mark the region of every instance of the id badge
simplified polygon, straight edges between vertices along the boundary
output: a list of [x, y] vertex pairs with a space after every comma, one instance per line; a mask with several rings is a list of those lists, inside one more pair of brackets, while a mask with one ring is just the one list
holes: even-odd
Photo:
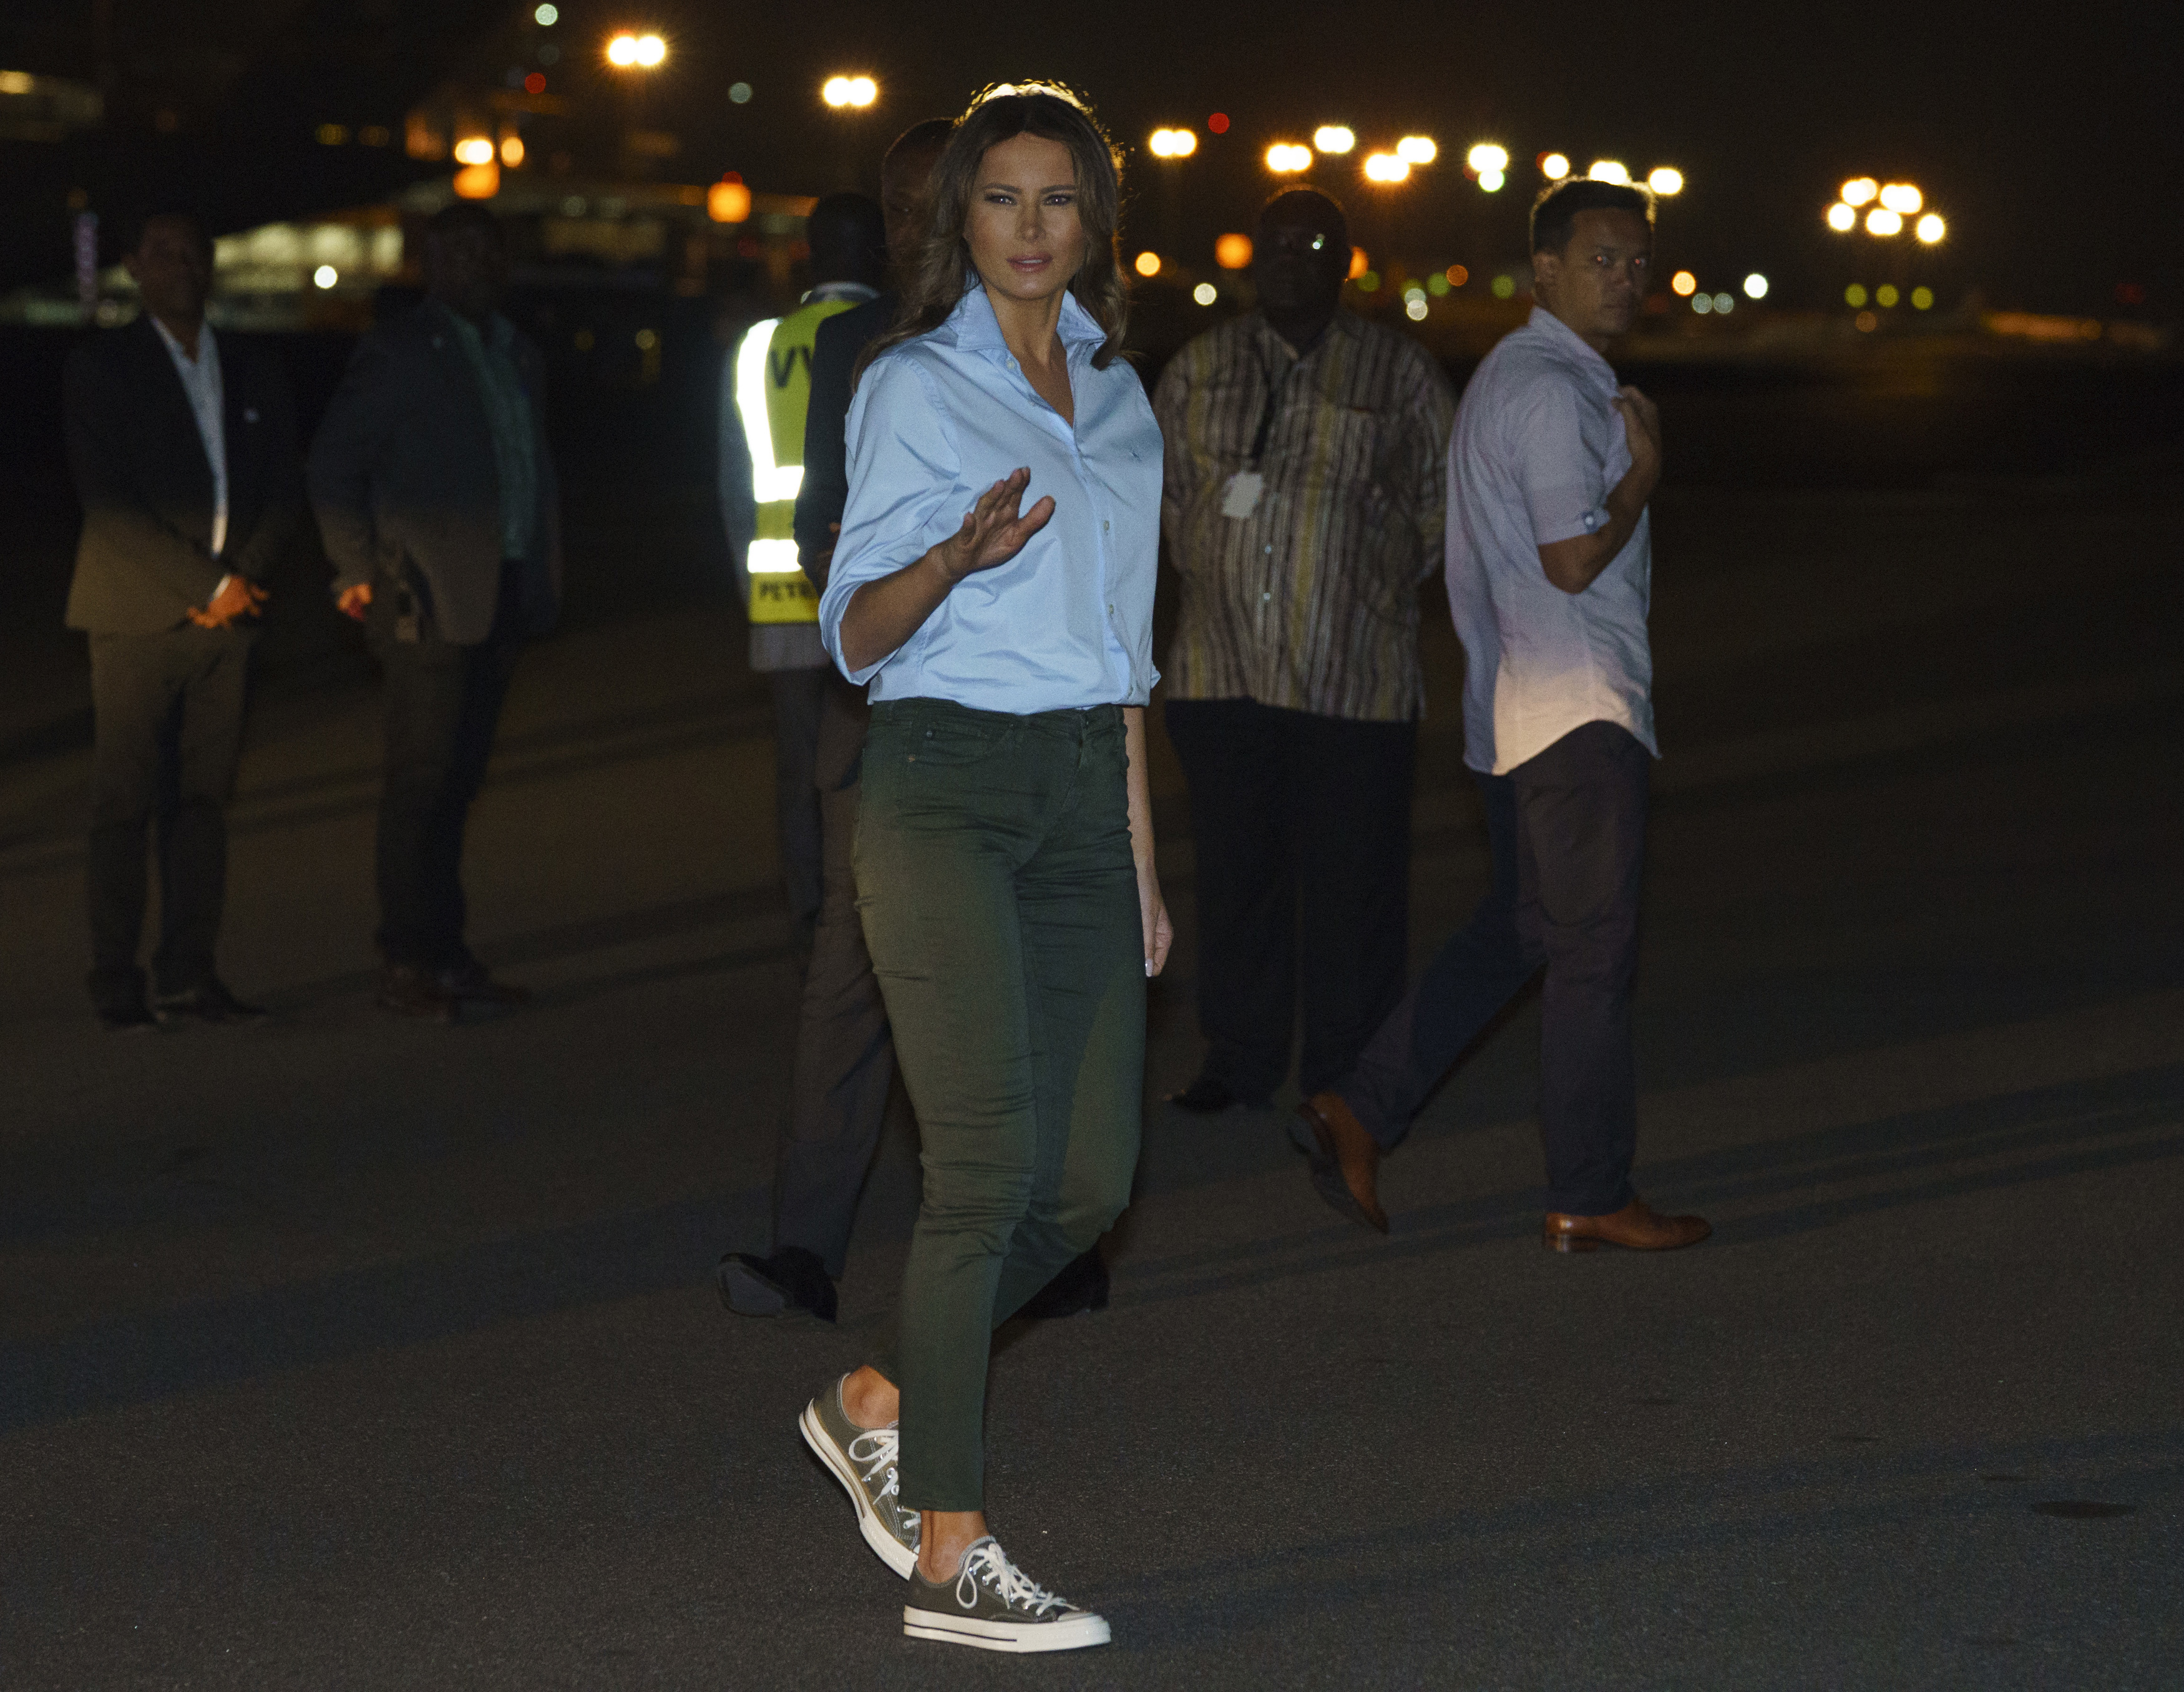
[[1234, 473], [1225, 484], [1221, 510], [1223, 517], [1240, 520], [1253, 515], [1262, 493], [1265, 477], [1258, 471], [1248, 470]]

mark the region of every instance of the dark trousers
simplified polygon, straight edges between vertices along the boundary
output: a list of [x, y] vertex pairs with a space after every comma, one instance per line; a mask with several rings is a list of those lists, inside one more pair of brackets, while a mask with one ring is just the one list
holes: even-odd
[[880, 1139], [896, 1060], [887, 1013], [857, 910], [853, 853], [860, 799], [859, 756], [868, 715], [860, 691], [827, 672], [817, 672], [828, 680], [817, 740], [822, 869], [821, 894], [805, 984], [794, 1058], [792, 1113], [777, 1154], [774, 1247], [797, 1246], [821, 1257], [830, 1277], [842, 1275], [856, 1204]]
[[504, 564], [496, 619], [485, 641], [462, 646], [435, 637], [429, 623], [399, 615], [400, 591], [383, 580], [377, 585], [367, 622], [370, 642], [384, 672], [384, 784], [376, 829], [376, 884], [381, 915], [377, 945], [388, 962], [438, 971], [463, 966], [471, 960], [464, 939], [467, 909], [460, 872], [467, 811], [483, 783], [498, 722], [523, 638], [521, 562]]
[[1303, 1035], [1299, 1080], [1307, 1095], [1348, 1072], [1369, 1036], [1401, 997], [1405, 973], [1415, 722], [1354, 721], [1231, 699], [1167, 702], [1164, 724], [1186, 772], [1195, 848], [1198, 936], [1197, 994], [1201, 1031], [1209, 1045], [1203, 1074], [1248, 1100], [1268, 1097], [1287, 1076], [1301, 982]]
[[160, 933], [152, 960], [155, 990], [163, 996], [188, 993], [214, 978], [214, 951], [224, 904], [226, 849], [224, 809], [233, 786], [241, 741], [250, 632], [239, 628], [209, 630], [187, 625], [155, 634], [93, 634], [90, 642], [95, 728], [87, 888], [93, 959], [88, 988], [98, 1009], [120, 1010], [142, 1002], [145, 979], [137, 962], [148, 897], [148, 845], [154, 851], [160, 888]]
[[775, 766], [777, 838], [784, 892], [800, 943], [810, 938], [822, 902], [823, 827], [815, 776], [822, 713], [830, 684], [838, 679], [830, 667], [775, 671], [766, 675], [775, 713]]
[[862, 803], [855, 856], [861, 916], [922, 1137], [923, 1194], [905, 1275], [897, 1344], [872, 1365], [901, 1389], [901, 1499], [909, 1508], [957, 1511], [983, 1508], [983, 1411], [992, 1332], [1107, 1229], [1127, 1202], [1140, 1140], [1145, 1008], [1143, 935], [1128, 828], [1123, 718], [1117, 706], [1011, 716], [926, 699], [878, 705], [865, 752]]
[[1479, 776], [1494, 867], [1492, 888], [1466, 927], [1444, 944], [1417, 984], [1377, 1031], [1355, 1070], [1335, 1088], [1384, 1147], [1398, 1142], [1430, 1091], [1496, 1013], [1544, 966], [1541, 1106], [1551, 1210], [1584, 1215], [1605, 1215], [1629, 1203], [1636, 1125], [1631, 1018], [1650, 758], [1642, 744], [1618, 726], [1597, 721], [1575, 730], [1505, 776]]

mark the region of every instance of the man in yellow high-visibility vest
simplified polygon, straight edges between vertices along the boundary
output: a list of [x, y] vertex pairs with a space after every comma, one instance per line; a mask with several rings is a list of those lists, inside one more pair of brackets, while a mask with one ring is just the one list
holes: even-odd
[[794, 312], [753, 325], [740, 338], [722, 368], [719, 409], [719, 490], [724, 524], [749, 624], [749, 667], [766, 676], [774, 701], [777, 824], [783, 882], [800, 942], [808, 942], [820, 904], [821, 849], [819, 803], [814, 776], [820, 719], [831, 665], [817, 637], [816, 593], [799, 566], [792, 520], [801, 476], [813, 342], [821, 322], [874, 297], [885, 270], [885, 232], [881, 208], [866, 196], [842, 192], [818, 201], [805, 223], [813, 285]]

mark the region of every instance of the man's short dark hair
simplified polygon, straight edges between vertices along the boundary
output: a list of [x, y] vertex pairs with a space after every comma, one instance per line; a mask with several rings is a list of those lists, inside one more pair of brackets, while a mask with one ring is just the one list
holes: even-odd
[[204, 250], [209, 253], [214, 245], [209, 222], [195, 206], [183, 202], [159, 199], [144, 203], [126, 211], [118, 221], [119, 251], [125, 255], [138, 253], [150, 225], [169, 220], [188, 223], [195, 231]]
[[1650, 190], [1640, 186], [1584, 178], [1572, 178], [1548, 186], [1536, 198], [1530, 212], [1530, 252], [1562, 253], [1571, 240], [1577, 215], [1589, 210], [1630, 211], [1642, 217], [1651, 229], [1656, 221], [1655, 198]]
[[928, 152], [936, 155], [945, 147], [955, 126], [953, 119], [928, 119], [912, 125], [898, 136], [889, 146], [885, 155], [886, 161], [917, 152]]
[[1346, 215], [1341, 204], [1333, 195], [1316, 187], [1295, 184], [1276, 189], [1262, 205], [1258, 220], [1262, 224], [1286, 203], [1300, 212], [1306, 211], [1308, 205], [1315, 202], [1331, 214], [1334, 226], [1346, 242], [1348, 238]]
[[426, 237], [436, 240], [466, 231], [482, 231], [494, 243], [505, 246], [506, 232], [499, 219], [482, 204], [474, 201], [459, 199], [439, 209], [425, 223]]

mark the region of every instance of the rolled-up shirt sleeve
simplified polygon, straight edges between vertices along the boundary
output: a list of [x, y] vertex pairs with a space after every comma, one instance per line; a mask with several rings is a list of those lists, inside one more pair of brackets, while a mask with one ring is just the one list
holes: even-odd
[[1536, 545], [1545, 545], [1597, 532], [1609, 523], [1602, 468], [1582, 437], [1580, 395], [1568, 381], [1548, 380], [1536, 382], [1513, 418], [1513, 462]]
[[848, 420], [849, 492], [840, 535], [819, 611], [820, 633], [827, 651], [849, 682], [862, 685], [896, 657], [915, 646], [924, 632], [870, 665], [854, 670], [843, 657], [840, 626], [850, 599], [862, 585], [891, 575], [912, 563], [959, 527], [964, 512], [952, 498], [961, 462], [948, 416], [937, 392], [911, 357], [895, 355], [874, 363], [859, 384]]

